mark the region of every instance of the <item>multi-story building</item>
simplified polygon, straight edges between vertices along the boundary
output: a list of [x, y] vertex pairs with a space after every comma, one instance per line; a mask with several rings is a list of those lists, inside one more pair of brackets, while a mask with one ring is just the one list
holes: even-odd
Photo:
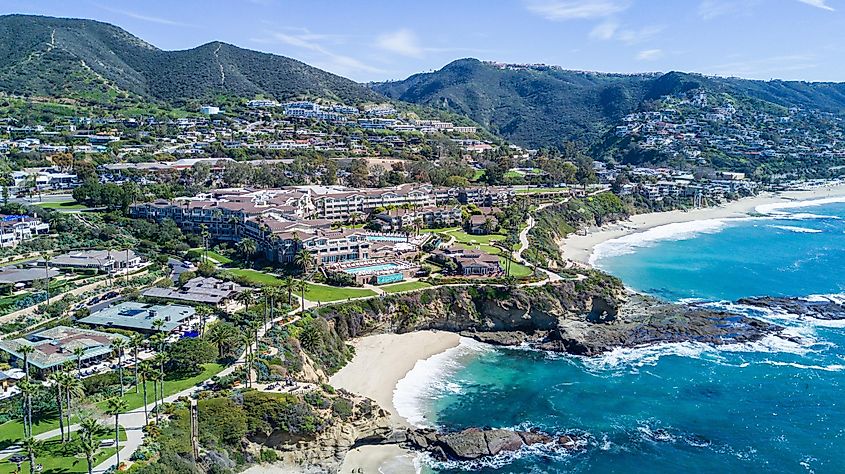
[[0, 215], [0, 247], [15, 247], [20, 243], [31, 239], [40, 234], [45, 234], [49, 232], [49, 224], [45, 223], [37, 218], [21, 215]]

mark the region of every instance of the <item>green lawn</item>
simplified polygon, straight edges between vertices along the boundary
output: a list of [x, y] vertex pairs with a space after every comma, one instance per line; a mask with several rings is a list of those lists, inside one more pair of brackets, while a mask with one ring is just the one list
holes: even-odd
[[[521, 278], [528, 277], [533, 275], [533, 269], [524, 265], [512, 261], [510, 268], [510, 275], [517, 278]], [[507, 257], [500, 256], [500, 266], [504, 269], [507, 262]]]
[[65, 202], [43, 202], [35, 203], [36, 206], [42, 207], [47, 209], [62, 210], [74, 210], [87, 209], [87, 206], [76, 201], [67, 201]]
[[[212, 263], [216, 263], [222, 265], [226, 265], [232, 262], [232, 259], [216, 252], [210, 249], [207, 253], [209, 261]], [[189, 250], [189, 252], [197, 252], [200, 256], [204, 257], [206, 254], [205, 250], [201, 248], [194, 248]]]
[[[223, 370], [224, 366], [214, 363], [204, 364], [204, 370], [198, 375], [188, 378], [176, 380], [164, 380], [164, 396], [166, 397], [182, 391], [191, 387], [210, 378]], [[137, 395], [132, 387], [123, 397], [127, 402], [129, 411], [143, 406], [143, 390], [139, 388]], [[151, 403], [153, 398], [153, 391], [152, 384], [148, 382], [148, 403]], [[101, 409], [105, 409], [107, 401], [102, 401], [96, 404]]]
[[229, 269], [225, 271], [237, 276], [245, 278], [251, 283], [257, 285], [262, 285], [277, 286], [281, 285], [282, 281], [281, 279], [273, 275], [250, 269]]
[[505, 236], [501, 234], [475, 235], [469, 234], [463, 231], [458, 230], [456, 231], [448, 231], [448, 235], [454, 236], [457, 242], [467, 244], [472, 244], [472, 243], [489, 245], [494, 242], [504, 240]]
[[394, 293], [398, 292], [416, 290], [431, 287], [431, 285], [424, 282], [417, 281], [415, 282], [407, 282], [388, 285], [380, 287], [383, 290], [388, 293]]
[[[19, 421], [14, 420], [0, 424], [0, 449], [15, 443], [23, 438], [23, 424]], [[59, 428], [58, 418], [51, 418], [53, 419], [36, 420], [33, 426], [33, 434], [36, 435]]]
[[[73, 442], [62, 444], [58, 436], [44, 441], [41, 452], [36, 453], [36, 463], [43, 466], [42, 474], [62, 474], [87, 473], [87, 462], [84, 455], [78, 455], [76, 439], [76, 435], [73, 435]], [[95, 455], [93, 464], [96, 466], [103, 462], [115, 453], [116, 448], [105, 448], [98, 451]], [[17, 465], [5, 458], [0, 463], [0, 474], [12, 474], [16, 472]], [[94, 437], [99, 440], [113, 439], [114, 435], [112, 430], [113, 424], [109, 424]], [[29, 472], [29, 462], [23, 462], [21, 472]], [[126, 440], [125, 431], [121, 428], [119, 436], [122, 442]]]
[[461, 229], [461, 227], [448, 227], [444, 228], [424, 228], [420, 229], [420, 233], [439, 233], [457, 231]]
[[356, 298], [374, 296], [376, 293], [368, 289], [335, 287], [319, 285], [308, 283], [305, 295], [305, 299], [316, 302], [329, 302], [343, 300], [350, 298]]

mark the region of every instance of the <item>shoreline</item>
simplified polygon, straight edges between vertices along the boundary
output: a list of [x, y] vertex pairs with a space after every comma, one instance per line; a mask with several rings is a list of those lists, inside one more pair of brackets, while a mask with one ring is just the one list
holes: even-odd
[[[413, 426], [398, 414], [393, 402], [394, 392], [398, 383], [420, 362], [458, 346], [461, 338], [458, 334], [442, 331], [418, 331], [404, 334], [384, 334], [362, 337], [351, 342], [356, 352], [353, 360], [330, 378], [329, 383], [336, 388], [342, 388], [356, 394], [371, 398], [380, 406], [391, 414], [390, 418], [393, 429], [405, 429]], [[389, 472], [393, 473], [416, 472], [413, 462], [415, 454], [394, 445], [375, 445], [361, 447], [351, 450], [346, 456], [339, 472], [344, 473], [361, 472], [368, 473]]]
[[687, 211], [677, 210], [633, 215], [627, 220], [588, 229], [586, 235], [571, 234], [559, 242], [559, 247], [564, 258], [592, 267], [591, 259], [597, 246], [606, 242], [623, 237], [644, 232], [662, 226], [710, 220], [722, 220], [746, 218], [759, 207], [780, 204], [787, 204], [797, 201], [804, 201], [838, 197], [845, 197], [845, 183], [832, 186], [799, 191], [786, 191], [777, 193], [767, 192], [759, 195], [744, 198], [717, 206]]

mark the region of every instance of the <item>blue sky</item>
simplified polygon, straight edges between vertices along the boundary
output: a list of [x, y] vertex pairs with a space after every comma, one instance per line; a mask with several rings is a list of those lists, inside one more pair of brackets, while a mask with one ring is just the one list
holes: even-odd
[[678, 70], [749, 78], [845, 81], [845, 0], [427, 0], [423, 1], [379, 0], [251, 0], [233, 1], [155, 0], [133, 1], [107, 0], [0, 0], [1, 13], [27, 13], [97, 19], [115, 24], [163, 49], [187, 49], [216, 39], [243, 47], [285, 55], [359, 81], [402, 79], [413, 73], [437, 69], [457, 58], [468, 57], [506, 62], [555, 64], [571, 69], [613, 72], [633, 72]]

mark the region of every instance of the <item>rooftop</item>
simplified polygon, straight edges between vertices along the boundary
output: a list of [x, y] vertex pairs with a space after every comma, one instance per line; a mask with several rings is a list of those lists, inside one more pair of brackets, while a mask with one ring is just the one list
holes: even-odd
[[78, 348], [82, 348], [84, 352], [80, 360], [106, 355], [111, 352], [111, 343], [116, 339], [122, 339], [129, 340], [125, 336], [97, 331], [65, 326], [59, 326], [30, 334], [22, 338], [0, 341], [0, 349], [20, 359], [24, 358], [18, 351], [21, 346], [30, 346], [35, 350], [27, 356], [28, 362], [33, 366], [39, 369], [45, 369], [57, 366], [69, 361], [76, 361], [77, 357], [73, 352]]
[[189, 306], [179, 305], [156, 305], [137, 302], [124, 302], [99, 311], [78, 321], [87, 324], [110, 327], [115, 327], [138, 330], [154, 331], [153, 321], [160, 320], [164, 322], [161, 331], [170, 332], [180, 325], [182, 321], [191, 318], [195, 313], [195, 309]]

